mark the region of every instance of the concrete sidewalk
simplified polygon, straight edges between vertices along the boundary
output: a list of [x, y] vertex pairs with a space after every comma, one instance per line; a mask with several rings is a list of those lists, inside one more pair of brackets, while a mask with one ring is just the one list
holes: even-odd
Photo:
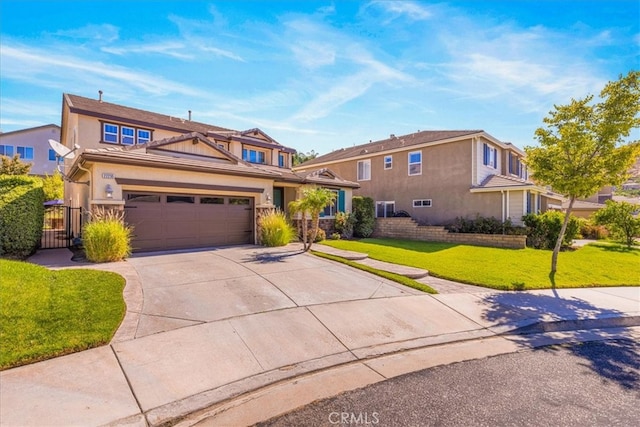
[[[232, 247], [190, 252], [144, 254], [124, 262], [95, 266], [125, 275], [127, 315], [111, 345], [0, 372], [0, 425], [160, 425], [168, 422], [183, 425], [250, 425], [319, 399], [427, 367], [562, 342], [619, 338], [640, 339], [640, 288], [591, 288], [507, 293], [471, 288], [468, 292], [427, 295], [370, 274], [306, 254], [293, 245], [285, 248]], [[63, 251], [40, 251], [32, 261], [58, 269], [71, 265]]]

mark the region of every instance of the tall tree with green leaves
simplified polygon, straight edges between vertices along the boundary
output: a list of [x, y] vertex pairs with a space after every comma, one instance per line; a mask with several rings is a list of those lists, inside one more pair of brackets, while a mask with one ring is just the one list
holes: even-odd
[[[305, 252], [309, 250], [317, 235], [319, 228], [319, 220], [320, 214], [326, 206], [333, 205], [336, 196], [334, 192], [325, 188], [314, 186], [303, 186], [300, 190], [301, 197], [294, 201], [290, 202], [289, 209], [292, 214], [301, 213], [303, 248]], [[312, 221], [312, 227], [311, 236], [307, 236], [308, 232], [307, 221], [307, 214], [309, 214]]]
[[599, 225], [605, 225], [616, 239], [627, 245], [630, 249], [634, 243], [635, 237], [640, 236], [640, 218], [635, 216], [640, 210], [640, 205], [635, 205], [624, 201], [618, 202], [611, 200], [606, 200], [605, 207], [595, 212], [593, 216], [594, 222]]
[[310, 150], [312, 151], [306, 153], [298, 152], [294, 153], [292, 161], [294, 167], [301, 164], [309, 160], [314, 159], [319, 155], [313, 150]]
[[627, 141], [633, 129], [640, 127], [640, 90], [639, 86], [640, 72], [631, 70], [627, 75], [607, 84], [600, 93], [599, 102], [593, 102], [594, 96], [590, 95], [582, 99], [572, 99], [568, 105], [555, 105], [553, 110], [542, 120], [547, 126], [536, 129], [535, 135], [540, 145], [535, 147], [526, 147], [526, 161], [533, 173], [532, 177], [539, 183], [550, 186], [556, 191], [569, 199], [569, 205], [566, 211], [563, 225], [552, 255], [551, 268], [552, 275], [556, 273], [558, 256], [570, 216], [576, 199], [589, 197], [606, 185], [620, 185], [626, 179], [628, 170], [640, 154], [640, 141]]
[[25, 163], [20, 160], [20, 156], [17, 154], [12, 158], [5, 156], [1, 156], [0, 175], [28, 175], [31, 169], [32, 165], [31, 163]]

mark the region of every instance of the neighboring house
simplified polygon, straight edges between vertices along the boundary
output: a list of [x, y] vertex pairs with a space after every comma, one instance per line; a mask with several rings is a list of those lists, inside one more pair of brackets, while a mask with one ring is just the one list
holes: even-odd
[[13, 131], [4, 133], [0, 133], [0, 155], [11, 157], [18, 154], [22, 162], [33, 164], [29, 174], [43, 176], [46, 174], [50, 175], [54, 173], [58, 164], [55, 152], [49, 147], [48, 139], [59, 140], [60, 136], [60, 126], [53, 124], [50, 124], [41, 126]]
[[256, 220], [259, 210], [277, 207], [285, 210], [289, 202], [295, 200], [300, 185], [311, 183], [333, 189], [342, 196], [341, 208], [350, 212], [352, 191], [358, 184], [344, 180], [329, 171], [312, 174], [296, 174], [291, 169], [293, 149], [283, 146], [259, 129], [238, 131], [123, 106], [69, 94], [63, 94], [61, 143], [70, 149], [76, 145], [80, 146], [73, 159], [66, 159], [65, 174], [68, 179], [65, 188], [65, 199], [71, 206], [91, 209], [96, 206], [124, 208], [127, 222], [134, 226], [133, 250], [175, 249], [256, 242]]
[[561, 205], [561, 198], [529, 180], [526, 166], [523, 162], [524, 152], [511, 144], [502, 142], [481, 130], [461, 130], [457, 131], [424, 131], [397, 137], [393, 135], [387, 139], [357, 146], [337, 150], [308, 161], [294, 168], [297, 173], [320, 167], [330, 167], [332, 171], [345, 179], [359, 183], [360, 187], [353, 194], [372, 197], [376, 203], [376, 217], [390, 217], [402, 210], [422, 224], [445, 225], [452, 223], [456, 217], [494, 217], [503, 221], [509, 219], [516, 225], [522, 224], [522, 216], [532, 212], [536, 213]]

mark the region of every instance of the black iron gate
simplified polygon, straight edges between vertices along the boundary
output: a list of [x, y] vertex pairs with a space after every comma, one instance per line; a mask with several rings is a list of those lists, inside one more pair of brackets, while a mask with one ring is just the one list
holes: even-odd
[[80, 233], [82, 226], [82, 207], [75, 208], [67, 206], [57, 205], [55, 206], [46, 206], [44, 216], [43, 232], [41, 242], [41, 249], [60, 248], [65, 248], [70, 247], [74, 244], [74, 240]]

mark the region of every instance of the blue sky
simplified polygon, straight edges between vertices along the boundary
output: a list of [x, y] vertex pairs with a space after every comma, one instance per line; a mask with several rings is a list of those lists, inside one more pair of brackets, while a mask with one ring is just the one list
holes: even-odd
[[0, 1], [0, 128], [5, 132], [60, 121], [61, 96], [65, 92], [95, 98], [102, 89], [106, 101], [186, 118], [190, 109], [194, 120], [239, 130], [258, 127], [283, 144], [304, 152], [312, 149], [321, 154], [344, 147], [424, 129], [483, 129], [493, 136], [521, 147], [534, 144], [533, 133], [553, 106], [600, 91], [605, 83], [640, 67], [640, 4], [637, 0], [435, 1], [88, 1]]

